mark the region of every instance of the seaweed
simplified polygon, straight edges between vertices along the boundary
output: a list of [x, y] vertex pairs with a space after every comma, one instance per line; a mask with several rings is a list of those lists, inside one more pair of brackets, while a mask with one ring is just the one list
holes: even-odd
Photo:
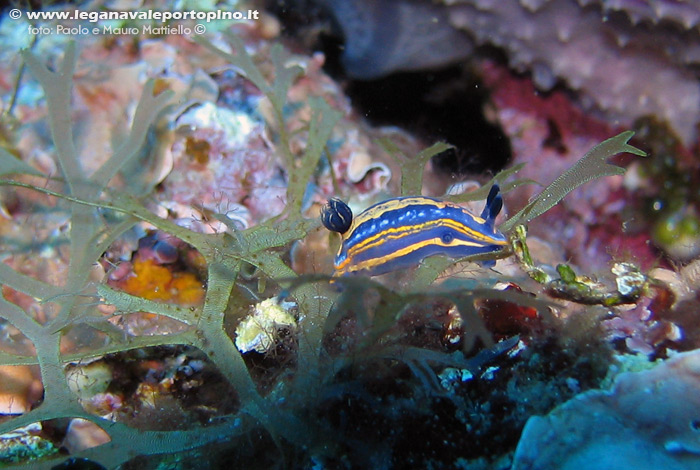
[[606, 161], [611, 156], [625, 152], [640, 156], [646, 156], [645, 152], [627, 143], [634, 135], [634, 131], [626, 131], [597, 145], [583, 156], [580, 160], [556, 179], [515, 215], [498, 227], [501, 231], [508, 232], [517, 226], [526, 224], [553, 207], [569, 193], [578, 187], [599, 177], [625, 174], [625, 169], [616, 165], [611, 164]]
[[[306, 407], [308, 402], [293, 398], [320, 380], [324, 324], [333, 300], [333, 293], [319, 296], [319, 289], [308, 282], [294, 288], [294, 298], [303, 314], [298, 323], [303, 332], [297, 339], [299, 366], [293, 382], [270, 396], [262, 396], [243, 358], [224, 328], [225, 314], [231, 310], [232, 292], [239, 281], [238, 272], [245, 266], [254, 266], [261, 280], [295, 279], [296, 275], [284, 262], [285, 251], [278, 249], [302, 238], [319, 225], [316, 219], [305, 219], [301, 213], [303, 196], [340, 114], [320, 98], [310, 100], [311, 117], [306, 130], [309, 144], [301, 157], [291, 153], [284, 118], [287, 89], [300, 72], [298, 66], [287, 67], [281, 46], [271, 51], [276, 73], [275, 81], [268, 84], [239, 41], [231, 37], [237, 56], [212, 49], [226, 57], [269, 98], [277, 117], [276, 130], [287, 165], [289, 188], [287, 213], [245, 230], [232, 230], [231, 234], [206, 235], [194, 232], [149, 212], [138, 194], [108, 187], [113, 177], [140, 153], [149, 131], [169, 104], [171, 92], [153, 95], [154, 81], [149, 81], [144, 88], [128, 138], [98, 170], [88, 177], [79, 164], [69, 116], [73, 69], [77, 60], [74, 43], [70, 44], [56, 73], [50, 70], [30, 51], [22, 54], [30, 70], [44, 88], [60, 174], [49, 188], [26, 182], [21, 175], [44, 176], [5, 151], [0, 151], [3, 178], [0, 185], [28, 188], [67, 202], [71, 214], [69, 275], [64, 286], [46, 284], [0, 264], [0, 283], [43, 302], [56, 302], [61, 306], [57, 316], [44, 324], [37, 323], [28, 312], [4, 299], [0, 299], [1, 316], [23, 333], [36, 347], [36, 356], [0, 353], [0, 365], [39, 364], [45, 390], [43, 402], [31, 411], [0, 423], [0, 434], [32, 423], [62, 418], [81, 418], [93, 422], [109, 433], [110, 443], [79, 452], [79, 456], [115, 468], [136, 455], [144, 456], [182, 452], [219, 441], [224, 435], [229, 442], [262, 426], [281, 450], [288, 442], [300, 448], [319, 431], [291, 403]], [[71, 361], [83, 361], [132, 350], [166, 345], [184, 345], [200, 349], [233, 387], [241, 404], [239, 413], [219, 417], [218, 424], [175, 431], [145, 431], [87, 413], [68, 385], [63, 367]], [[142, 220], [181, 239], [198, 251], [206, 261], [206, 294], [202, 307], [182, 307], [144, 299], [89, 280], [90, 268], [119, 236]], [[186, 328], [179, 333], [125, 338], [95, 307], [95, 300], [116, 307], [115, 316], [148, 312], [178, 321]], [[78, 352], [60, 353], [61, 337], [76, 327], [88, 327], [108, 334], [108, 344]], [[288, 397], [289, 409], [274, 406], [281, 395]], [[39, 468], [50, 468], [56, 459], [34, 463]]]
[[[109, 189], [107, 184], [128, 161], [137, 154], [144, 142], [146, 133], [170, 99], [169, 91], [153, 96], [153, 81], [146, 83], [127, 141], [91, 176], [86, 176], [80, 166], [73, 140], [69, 112], [73, 70], [76, 62], [75, 46], [71, 43], [57, 72], [50, 71], [32, 53], [24, 52], [24, 58], [30, 70], [44, 88], [49, 112], [49, 120], [65, 190], [57, 191], [32, 185], [17, 179], [3, 179], [2, 185], [28, 187], [69, 202], [72, 224], [69, 274], [64, 287], [49, 285], [21, 274], [3, 264], [0, 274], [3, 284], [42, 301], [51, 301], [60, 304], [59, 315], [44, 324], [37, 323], [28, 313], [5, 299], [1, 299], [2, 317], [22, 332], [36, 347], [36, 357], [24, 357], [6, 353], [0, 356], [2, 365], [39, 364], [45, 390], [43, 402], [33, 410], [0, 424], [0, 434], [34, 422], [60, 418], [81, 418], [89, 420], [108, 431], [112, 442], [97, 449], [87, 449], [80, 454], [113, 468], [134, 455], [150, 455], [190, 449], [219, 439], [221, 435], [236, 436], [249, 428], [239, 423], [251, 423], [238, 416], [222, 420], [221, 424], [202, 430], [163, 432], [141, 431], [87, 413], [69, 389], [62, 365], [71, 360], [97, 357], [114, 352], [159, 345], [186, 344], [200, 349], [217, 365], [220, 371], [234, 386], [245, 407], [245, 414], [267, 427], [273, 435], [284, 434], [293, 442], [295, 438], [283, 424], [293, 419], [265, 403], [258, 393], [242, 358], [223, 328], [224, 315], [239, 267], [245, 261], [258, 267], [261, 272], [273, 278], [293, 276], [293, 272], [282, 263], [280, 254], [259, 251], [284, 245], [305, 235], [316, 223], [295, 218], [284, 222], [289, 230], [272, 229], [272, 223], [255, 227], [246, 233], [236, 233], [237, 237], [223, 236], [210, 237], [195, 233], [151, 213], [134, 195]], [[207, 290], [204, 305], [198, 309], [186, 309], [147, 300], [116, 291], [103, 284], [95, 285], [88, 280], [91, 266], [116, 238], [131, 228], [137, 221], [145, 221], [180, 238], [199, 250], [207, 261]], [[62, 355], [59, 348], [62, 335], [81, 324], [103, 331], [109, 331], [107, 319], [93, 309], [95, 297], [116, 306], [123, 315], [145, 311], [172, 318], [190, 327], [180, 334], [120, 339], [112, 334], [109, 345], [76, 354]], [[3, 151], [3, 175], [38, 173]], [[321, 113], [331, 114], [326, 104], [316, 100], [311, 105], [316, 122], [311, 124], [313, 137], [320, 140], [319, 132], [328, 132], [324, 125], [318, 130]], [[301, 175], [293, 174], [290, 200], [300, 200], [305, 189]], [[302, 158], [318, 160], [317, 144]], [[115, 221], [102, 215], [105, 210], [122, 214]], [[309, 292], [300, 288], [299, 303], [304, 304]]]
[[400, 192], [402, 196], [420, 195], [422, 191], [423, 174], [425, 166], [431, 158], [454, 147], [443, 142], [438, 142], [423, 150], [416, 155], [412, 157], [406, 155], [388, 138], [377, 139], [379, 143], [395, 161], [399, 165], [403, 168], [401, 175], [401, 179]]
[[[394, 370], [403, 403], [413, 403], [428, 395], [432, 407], [448, 400], [465, 417], [470, 413], [463, 399], [445, 394], [434, 368], [454, 367], [476, 373], [518, 341], [516, 337], [496, 345], [474, 306], [478, 299], [488, 298], [530, 307], [545, 315], [551, 305], [520, 293], [479, 287], [470, 289], [429, 286], [442, 270], [440, 263], [422, 269], [406, 291], [398, 292], [370, 279], [331, 280], [329, 276], [298, 276], [286, 263], [287, 247], [319, 227], [319, 220], [305, 217], [302, 211], [304, 196], [341, 113], [320, 98], [309, 100], [310, 118], [305, 129], [308, 145], [299, 156], [292, 151], [285, 119], [288, 89], [301, 72], [299, 66], [290, 66], [281, 46], [273, 47], [270, 55], [276, 77], [269, 82], [239, 39], [231, 35], [233, 53], [225, 53], [200, 37], [197, 41], [212, 52], [223, 56], [267, 97], [273, 110], [275, 136], [287, 170], [289, 204], [283, 214], [242, 231], [229, 224], [229, 234], [199, 234], [151, 212], [145, 202], [150, 188], [124, 190], [109, 186], [114, 177], [140, 156], [148, 135], [171, 104], [171, 92], [155, 94], [153, 80], [146, 83], [127, 138], [98, 170], [87, 176], [79, 163], [70, 119], [72, 78], [77, 58], [74, 44], [69, 45], [56, 72], [50, 70], [31, 52], [22, 53], [28, 68], [44, 89], [60, 177], [48, 178], [0, 148], [0, 186], [28, 188], [56, 199], [70, 214], [70, 262], [65, 284], [59, 286], [42, 282], [0, 263], [0, 283], [42, 302], [58, 304], [58, 314], [43, 324], [4, 297], [0, 298], [0, 317], [18, 329], [37, 349], [33, 356], [0, 351], [0, 365], [38, 364], [44, 389], [43, 401], [32, 410], [0, 422], [0, 435], [35, 422], [81, 418], [96, 424], [109, 434], [110, 443], [77, 452], [70, 458], [87, 458], [110, 468], [122, 466], [134, 458], [159, 460], [163, 454], [179, 463], [211, 449], [225, 458], [233, 458], [235, 445], [273, 445], [289, 467], [309, 466], [311, 460], [331, 461], [336, 456], [363, 445], [338, 433], [332, 410], [343, 406], [345, 396], [370, 396], [369, 386], [354, 379], [354, 372], [379, 367]], [[144, 430], [124, 422], [107, 419], [87, 412], [67, 382], [66, 364], [127, 352], [176, 345], [199, 349], [236, 393], [237, 412], [218, 416], [206, 425], [189, 421], [172, 430]], [[200, 307], [184, 307], [145, 299], [89, 279], [90, 268], [115, 241], [141, 221], [185, 241], [204, 258], [206, 266], [206, 294]], [[294, 337], [295, 367], [283, 371], [270, 387], [263, 387], [252, 372], [249, 359], [237, 349], [226, 327], [251, 305], [251, 300], [237, 293], [248, 288], [242, 272], [253, 266], [252, 278], [272, 287], [259, 289], [291, 297], [298, 306], [298, 333]], [[591, 165], [613, 152], [637, 150], [624, 144], [630, 136], [623, 134], [588, 153], [586, 161], [558, 179], [509, 224], [525, 223], [554, 205], [567, 192], [591, 178], [619, 172], [619, 167], [591, 169]], [[460, 346], [452, 349], [414, 344], [404, 325], [415, 310], [432, 312], [455, 307], [464, 330]], [[121, 317], [144, 311], [179, 322], [184, 327], [177, 333], [148, 336], [124, 336], [96, 306], [111, 305]], [[401, 194], [419, 194], [424, 165], [430, 157], [448, 147], [437, 143], [413, 159], [405, 159]], [[105, 334], [103, 344], [65, 353], [61, 349], [61, 338], [80, 327]], [[511, 189], [528, 181], [505, 183], [519, 168], [499, 173], [493, 180]], [[53, 468], [62, 457], [33, 462], [34, 468]], [[468, 355], [478, 343], [486, 348], [473, 360]], [[27, 183], [27, 175], [47, 181], [50, 185]], [[434, 331], [423, 328], [421, 334], [434, 338]], [[352, 327], [353, 335], [344, 335], [344, 328]], [[225, 215], [213, 214], [224, 222]]]

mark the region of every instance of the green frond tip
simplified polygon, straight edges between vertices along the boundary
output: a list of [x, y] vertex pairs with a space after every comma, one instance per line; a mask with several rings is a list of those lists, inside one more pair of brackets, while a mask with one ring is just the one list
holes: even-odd
[[333, 129], [342, 116], [341, 112], [332, 108], [325, 100], [319, 97], [309, 98], [309, 105], [311, 109], [311, 117], [308, 130], [308, 143], [302, 159], [302, 164], [298, 167], [292, 164], [289, 170], [290, 174], [287, 198], [292, 213], [301, 213], [305, 192], [314, 172], [315, 172], [326, 145], [332, 134]]
[[57, 65], [56, 70], [51, 70], [37, 55], [26, 49], [21, 51], [24, 62], [33, 76], [40, 84], [46, 100], [48, 109], [48, 119], [51, 131], [51, 135], [56, 149], [55, 154], [63, 176], [72, 193], [78, 183], [86, 178], [79, 160], [73, 137], [72, 119], [70, 114], [71, 104], [72, 77], [77, 63], [76, 46], [75, 41], [68, 41], [64, 53], [63, 60]]
[[499, 228], [502, 232], [507, 232], [517, 225], [525, 224], [547, 211], [559, 202], [570, 192], [582, 185], [600, 177], [624, 174], [625, 169], [616, 165], [611, 164], [606, 161], [609, 157], [621, 153], [629, 153], [640, 156], [647, 156], [645, 152], [627, 143], [634, 135], [634, 131], [626, 131], [599, 144], [589, 151], [575, 164], [550, 184], [517, 214], [502, 224]]
[[402, 169], [401, 174], [401, 196], [407, 196], [418, 195], [422, 194], [422, 185], [424, 169], [428, 161], [434, 156], [452, 148], [452, 145], [442, 142], [438, 142], [420, 152], [412, 158], [408, 157], [399, 149], [397, 145], [387, 138], [382, 138], [377, 141]]
[[452, 145], [442, 142], [437, 142], [429, 147], [419, 152], [414, 158], [406, 160], [403, 164], [401, 187], [401, 192], [403, 196], [414, 195], [418, 195], [422, 194], [422, 189], [423, 173], [426, 165], [431, 158], [436, 155], [453, 148]]

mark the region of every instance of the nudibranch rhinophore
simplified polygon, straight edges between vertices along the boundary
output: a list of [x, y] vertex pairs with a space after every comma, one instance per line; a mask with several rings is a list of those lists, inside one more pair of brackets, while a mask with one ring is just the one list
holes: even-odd
[[321, 211], [321, 221], [327, 229], [341, 234], [342, 242], [335, 260], [335, 276], [358, 274], [373, 276], [417, 265], [428, 256], [439, 255], [457, 258], [500, 251], [509, 242], [495, 227], [494, 222], [503, 205], [498, 185], [494, 184], [490, 191], [481, 216], [477, 217], [457, 204], [433, 198], [420, 196], [394, 198], [375, 204], [353, 218], [351, 209], [341, 200], [332, 197]]

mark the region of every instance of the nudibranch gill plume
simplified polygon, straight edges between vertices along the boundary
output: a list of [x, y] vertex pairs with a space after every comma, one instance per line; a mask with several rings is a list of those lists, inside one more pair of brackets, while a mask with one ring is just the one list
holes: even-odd
[[354, 217], [350, 208], [341, 200], [333, 198], [321, 209], [321, 221], [327, 229], [341, 234], [342, 242], [335, 260], [335, 276], [359, 274], [373, 276], [418, 265], [424, 258], [435, 255], [442, 255], [457, 259], [463, 257], [500, 251], [508, 244], [507, 240], [495, 227], [494, 222], [503, 205], [498, 185], [493, 184], [481, 215], [477, 217], [457, 204], [433, 198], [420, 196], [394, 198], [376, 204]]

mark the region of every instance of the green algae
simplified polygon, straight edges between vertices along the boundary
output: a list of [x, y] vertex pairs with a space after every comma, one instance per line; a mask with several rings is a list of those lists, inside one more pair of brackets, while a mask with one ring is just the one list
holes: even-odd
[[508, 232], [518, 225], [526, 224], [553, 207], [569, 193], [578, 187], [588, 182], [601, 177], [624, 174], [625, 169], [616, 165], [608, 163], [607, 159], [619, 153], [629, 153], [640, 156], [646, 156], [646, 153], [627, 143], [635, 133], [631, 131], [626, 131], [597, 145], [583, 156], [580, 160], [556, 179], [526, 205], [521, 211], [499, 226], [500, 231]]
[[[77, 56], [71, 43], [57, 72], [51, 71], [30, 51], [22, 54], [31, 73], [42, 84], [48, 105], [49, 121], [61, 174], [52, 181], [63, 185], [57, 190], [32, 185], [12, 175], [37, 175], [37, 171], [0, 148], [1, 185], [28, 188], [60, 199], [71, 214], [70, 261], [66, 283], [60, 287], [33, 279], [0, 262], [0, 283], [41, 301], [58, 303], [59, 315], [42, 325], [16, 305], [0, 297], [0, 317], [13, 325], [35, 345], [37, 355], [29, 356], [0, 352], [0, 365], [39, 364], [45, 391], [43, 402], [29, 412], [0, 423], [0, 435], [32, 423], [55, 419], [84, 418], [108, 432], [111, 442], [75, 454], [114, 469], [136, 456], [158, 460], [160, 455], [194, 452], [264, 433], [285, 460], [304, 452], [319, 457], [334, 455], [345, 444], [333, 435], [333, 429], [311, 411], [324, 395], [354, 393], [355, 381], [340, 378], [341, 370], [380, 361], [404, 364], [412, 375], [406, 382], [415, 395], [440, 393], [433, 365], [476, 371], [484, 362], [466, 358], [474, 343], [494, 344], [474, 306], [476, 298], [499, 299], [545, 311], [550, 305], [521, 294], [488, 289], [432, 288], [433, 282], [447, 266], [442, 259], [431, 260], [417, 274], [408, 291], [401, 293], [365, 278], [342, 280], [342, 292], [330, 285], [328, 276], [298, 276], [286, 263], [286, 247], [318, 228], [319, 221], [302, 216], [303, 197], [325, 150], [332, 131], [341, 114], [319, 98], [310, 100], [311, 118], [306, 129], [309, 144], [301, 156], [292, 153], [285, 121], [287, 90], [302, 72], [298, 66], [290, 66], [280, 45], [270, 51], [276, 77], [269, 83], [238, 39], [232, 36], [233, 54], [224, 53], [203, 39], [198, 42], [226, 59], [268, 97], [274, 112], [276, 137], [288, 171], [287, 209], [282, 215], [245, 230], [232, 229], [231, 234], [198, 234], [150, 212], [143, 203], [148, 190], [129, 192], [112, 190], [108, 183], [141, 153], [147, 134], [170, 104], [171, 93], [153, 94], [153, 81], [145, 86], [127, 139], [98, 170], [88, 177], [81, 168], [74, 143], [70, 115], [72, 78]], [[231, 385], [241, 405], [237, 413], [218, 417], [213, 425], [184, 423], [186, 430], [148, 431], [86, 413], [67, 383], [64, 367], [69, 362], [162, 345], [187, 345], [202, 351]], [[202, 307], [185, 308], [140, 298], [89, 280], [90, 269], [114, 241], [142, 220], [190, 244], [206, 259], [206, 295]], [[225, 329], [227, 312], [244, 311], [249, 301], [232, 294], [241, 281], [241, 271], [246, 266], [255, 266], [252, 276], [281, 288], [297, 302], [300, 313], [296, 369], [274, 385], [269, 393], [262, 393], [244, 358]], [[455, 305], [465, 329], [463, 347], [450, 353], [406, 344], [394, 327], [414, 306], [438, 301]], [[605, 142], [604, 149], [587, 154], [585, 162], [566, 173], [506, 225], [524, 224], [551, 207], [572, 189], [593, 178], [622, 171], [609, 165], [594, 169], [608, 154], [637, 150], [625, 144], [631, 135], [627, 133]], [[95, 307], [95, 300], [116, 307], [118, 315], [148, 312], [178, 321], [186, 328], [178, 334], [122, 337]], [[428, 159], [448, 147], [437, 143], [414, 158], [398, 157], [405, 165], [401, 186], [402, 194], [419, 194], [423, 170]], [[79, 326], [109, 333], [107, 344], [78, 352], [60, 352], [61, 337]], [[331, 353], [324, 342], [348, 316], [358, 320], [358, 342], [341, 342], [340, 352]], [[530, 181], [506, 181], [520, 169], [514, 166], [493, 178], [507, 190]], [[37, 468], [51, 468], [60, 460], [55, 458], [36, 463]]]

